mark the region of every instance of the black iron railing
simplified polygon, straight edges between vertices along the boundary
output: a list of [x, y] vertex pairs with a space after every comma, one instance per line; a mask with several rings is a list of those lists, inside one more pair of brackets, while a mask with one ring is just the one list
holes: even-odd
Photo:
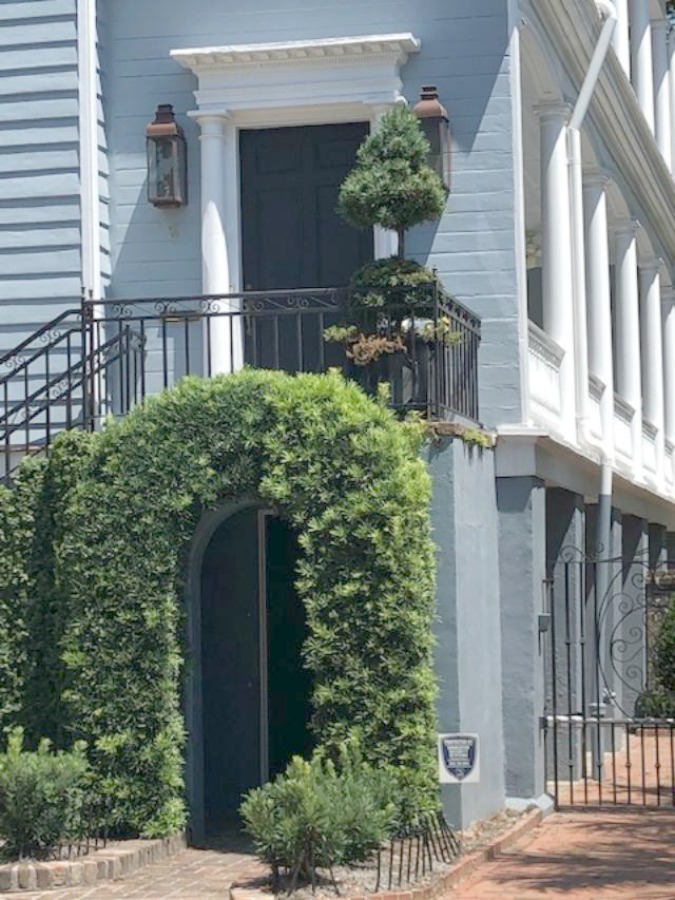
[[[167, 388], [189, 374], [209, 376], [235, 370], [244, 365], [295, 372], [323, 372], [336, 366], [371, 392], [383, 381], [389, 384], [392, 407], [403, 412], [415, 409], [429, 418], [478, 420], [478, 352], [481, 322], [465, 308], [444, 296], [435, 284], [407, 289], [387, 289], [383, 296], [368, 294], [358, 296], [343, 289], [252, 292], [222, 296], [86, 301], [43, 327], [0, 360], [0, 475], [9, 476], [23, 454], [43, 451], [61, 430], [72, 428], [95, 429], [109, 413], [122, 416], [146, 397]], [[325, 330], [341, 326], [382, 344], [382, 352], [364, 366], [353, 338], [327, 339]]]

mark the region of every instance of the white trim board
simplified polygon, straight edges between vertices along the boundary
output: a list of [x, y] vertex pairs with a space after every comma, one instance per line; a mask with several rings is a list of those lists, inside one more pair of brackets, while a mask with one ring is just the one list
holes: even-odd
[[[214, 112], [235, 116], [244, 111], [303, 108], [319, 106], [333, 108], [344, 105], [370, 107], [403, 101], [399, 71], [409, 55], [420, 50], [421, 42], [411, 34], [405, 33], [260, 44], [251, 44], [171, 50], [171, 57], [198, 77], [198, 89], [195, 93], [199, 113]], [[367, 111], [362, 118], [370, 119]]]

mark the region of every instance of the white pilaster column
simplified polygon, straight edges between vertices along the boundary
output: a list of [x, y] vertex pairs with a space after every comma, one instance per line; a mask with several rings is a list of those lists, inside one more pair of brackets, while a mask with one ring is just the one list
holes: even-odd
[[630, 77], [630, 54], [628, 0], [614, 0], [614, 4], [617, 12], [617, 21], [612, 38], [612, 44], [619, 60], [627, 75]]
[[202, 216], [201, 239], [202, 263], [202, 289], [204, 294], [213, 297], [209, 311], [215, 314], [205, 318], [205, 373], [212, 375], [236, 371], [243, 365], [243, 349], [240, 317], [227, 315], [229, 311], [238, 311], [239, 301], [227, 297], [232, 292], [231, 271], [228, 247], [226, 217], [229, 199], [228, 191], [236, 191], [236, 184], [226, 184], [226, 175], [229, 170], [226, 160], [235, 131], [229, 124], [227, 114], [200, 113], [195, 116], [201, 128], [200, 142], [201, 152], [201, 206]]
[[673, 171], [675, 171], [675, 30], [671, 30], [668, 36], [669, 74], [670, 96], [670, 111], [671, 133], [671, 160]]
[[668, 23], [663, 19], [652, 21], [654, 68], [655, 111], [655, 131], [657, 143], [667, 165], [671, 168], [672, 152], [671, 110], [668, 40]]
[[642, 376], [643, 380], [643, 416], [657, 429], [656, 444], [657, 478], [661, 479], [663, 475], [664, 429], [664, 401], [662, 329], [660, 283], [660, 274], [661, 260], [651, 258], [641, 263], [640, 268]]
[[675, 443], [675, 289], [667, 291], [663, 291], [661, 296], [662, 316], [663, 344], [664, 403], [664, 414], [665, 436], [669, 441]]
[[612, 461], [614, 454], [614, 393], [611, 296], [609, 258], [609, 245], [606, 192], [609, 180], [603, 173], [594, 173], [584, 178], [584, 212], [585, 216], [587, 312], [589, 349], [589, 371], [605, 385], [601, 401], [601, 413], [603, 445], [606, 457]]
[[616, 339], [617, 363], [616, 368], [616, 391], [634, 410], [631, 431], [633, 451], [634, 473], [638, 479], [642, 474], [642, 419], [640, 345], [639, 299], [637, 262], [636, 223], [631, 222], [615, 229], [616, 263], [615, 267]]
[[654, 125], [653, 55], [652, 50], [650, 0], [629, 0], [630, 23], [631, 63], [632, 82], [640, 105], [647, 121], [653, 131]]
[[567, 124], [571, 109], [565, 104], [544, 104], [536, 108], [540, 121], [542, 289], [544, 329], [564, 352], [560, 370], [562, 407], [562, 414], [565, 430], [572, 440], [576, 440], [575, 423], [574, 322], [573, 315], [572, 240], [567, 145]]

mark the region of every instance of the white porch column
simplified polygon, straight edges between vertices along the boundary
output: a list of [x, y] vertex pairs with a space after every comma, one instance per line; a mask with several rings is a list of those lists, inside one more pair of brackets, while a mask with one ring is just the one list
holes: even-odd
[[657, 143], [667, 165], [671, 168], [672, 153], [671, 110], [669, 61], [668, 46], [668, 24], [666, 20], [661, 19], [652, 22], [654, 66], [655, 114], [655, 130]]
[[663, 354], [664, 389], [664, 414], [665, 436], [669, 441], [675, 443], [675, 290], [663, 291], [661, 296], [662, 306]]
[[631, 47], [631, 62], [632, 82], [639, 102], [648, 123], [653, 131], [654, 125], [653, 55], [652, 48], [650, 5], [650, 0], [629, 0]]
[[228, 114], [207, 113], [195, 115], [201, 129], [200, 141], [201, 153], [201, 203], [202, 217], [201, 238], [202, 260], [202, 289], [204, 294], [213, 296], [209, 311], [216, 314], [205, 318], [205, 373], [212, 375], [236, 371], [243, 365], [243, 350], [240, 318], [227, 315], [228, 311], [239, 309], [239, 301], [226, 298], [232, 291], [231, 273], [226, 226], [226, 212], [230, 198], [227, 191], [236, 191], [236, 185], [226, 185], [226, 157], [230, 149], [229, 145], [234, 139], [234, 129], [228, 124]]
[[584, 210], [585, 216], [587, 309], [589, 348], [589, 371], [605, 385], [601, 401], [601, 417], [605, 455], [611, 460], [614, 454], [613, 440], [614, 422], [614, 393], [611, 298], [609, 256], [609, 245], [606, 192], [609, 179], [603, 173], [594, 173], [584, 178]]
[[543, 328], [565, 353], [560, 368], [562, 413], [565, 430], [572, 440], [576, 440], [575, 427], [575, 398], [572, 248], [567, 142], [567, 124], [570, 113], [569, 106], [559, 103], [542, 105], [535, 109], [540, 119], [541, 179], [541, 221]]
[[636, 233], [638, 224], [630, 222], [615, 229], [616, 255], [615, 277], [616, 329], [616, 350], [617, 354], [616, 381], [617, 392], [635, 411], [631, 427], [634, 468], [634, 475], [639, 478], [642, 473], [642, 425], [639, 304]]
[[644, 418], [657, 428], [656, 444], [657, 476], [660, 480], [663, 475], [664, 433], [664, 408], [663, 355], [660, 280], [661, 261], [657, 259], [648, 259], [640, 265], [640, 280], [642, 344], [643, 410]]
[[619, 60], [627, 75], [630, 77], [630, 54], [628, 0], [615, 0], [614, 4], [617, 12], [617, 21], [612, 38], [612, 44]]
[[669, 74], [670, 100], [671, 143], [671, 161], [673, 165], [673, 169], [675, 172], [675, 29], [668, 34]]

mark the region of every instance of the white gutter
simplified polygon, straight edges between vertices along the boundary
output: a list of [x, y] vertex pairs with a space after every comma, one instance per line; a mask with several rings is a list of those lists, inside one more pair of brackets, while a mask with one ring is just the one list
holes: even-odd
[[96, 0], [77, 0], [77, 36], [79, 103], [80, 195], [81, 217], [81, 272], [83, 293], [89, 298], [100, 299], [102, 286], [100, 248], [100, 209], [98, 151], [97, 29], [96, 20]]
[[[576, 374], [576, 397], [578, 437], [581, 444], [593, 446], [595, 442], [590, 434], [588, 411], [588, 387], [589, 379], [587, 353], [588, 340], [587, 331], [583, 197], [583, 182], [581, 152], [581, 128], [606, 57], [617, 22], [617, 14], [613, 3], [608, 0], [596, 0], [596, 6], [606, 18], [568, 126], [568, 146], [572, 227], [573, 273], [573, 300]], [[613, 397], [609, 397], [612, 407], [611, 422], [603, 424], [603, 457], [608, 453], [611, 459], [614, 453], [613, 439], [609, 447], [607, 439], [613, 431]], [[610, 427], [606, 431], [605, 424]]]

